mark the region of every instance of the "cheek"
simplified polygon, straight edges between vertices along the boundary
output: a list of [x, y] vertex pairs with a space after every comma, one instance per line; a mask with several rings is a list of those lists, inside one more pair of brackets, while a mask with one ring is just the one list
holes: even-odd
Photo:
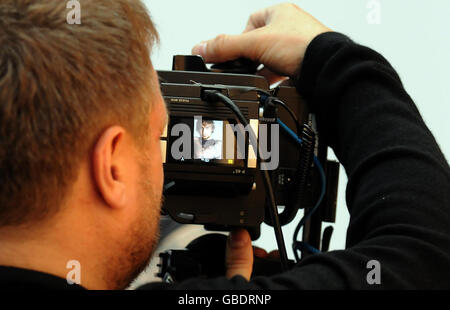
[[162, 191], [163, 184], [164, 180], [164, 174], [162, 161], [160, 152], [156, 152], [158, 153], [158, 158], [157, 163], [155, 169], [157, 171], [158, 189]]

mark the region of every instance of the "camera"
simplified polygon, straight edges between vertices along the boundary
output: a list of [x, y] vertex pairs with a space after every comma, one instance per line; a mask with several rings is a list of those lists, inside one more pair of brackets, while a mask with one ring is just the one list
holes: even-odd
[[[169, 112], [169, 123], [161, 140], [164, 168], [164, 200], [163, 211], [178, 223], [204, 225], [205, 229], [215, 231], [229, 231], [236, 228], [246, 228], [254, 241], [260, 236], [260, 226], [264, 222], [270, 225], [284, 225], [292, 221], [300, 208], [311, 209], [319, 196], [323, 197], [320, 204], [321, 214], [319, 220], [334, 221], [339, 164], [327, 160], [327, 146], [321, 142], [315, 130], [314, 117], [294, 87], [287, 80], [272, 89], [265, 78], [256, 74], [257, 65], [245, 59], [241, 59], [212, 66], [209, 70], [200, 56], [180, 56], [174, 56], [172, 71], [157, 71], [160, 81], [161, 90]], [[278, 223], [269, 213], [270, 196], [273, 204], [283, 211], [278, 214]], [[320, 176], [313, 167], [318, 164], [322, 166], [327, 179], [326, 184], [320, 181]], [[267, 196], [268, 186], [273, 195]]]

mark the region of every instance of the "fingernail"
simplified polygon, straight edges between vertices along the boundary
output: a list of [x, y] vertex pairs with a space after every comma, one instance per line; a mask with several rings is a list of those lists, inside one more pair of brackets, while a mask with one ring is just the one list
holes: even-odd
[[202, 42], [198, 44], [192, 49], [192, 54], [196, 55], [205, 56], [206, 54], [206, 50], [207, 44], [206, 42]]

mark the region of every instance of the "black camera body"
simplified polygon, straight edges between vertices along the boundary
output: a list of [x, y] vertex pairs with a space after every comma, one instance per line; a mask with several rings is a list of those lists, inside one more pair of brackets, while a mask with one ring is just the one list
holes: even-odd
[[[296, 128], [296, 124], [286, 110], [265, 106], [261, 94], [268, 93], [284, 102], [297, 117], [300, 124], [311, 124], [311, 115], [294, 87], [283, 84], [271, 90], [265, 77], [244, 73], [249, 71], [253, 74], [256, 68], [229, 67], [225, 66], [213, 68], [218, 73], [207, 69], [201, 56], [174, 56], [173, 71], [158, 71], [162, 93], [169, 111], [169, 121], [166, 133], [161, 139], [165, 178], [163, 211], [177, 222], [185, 224], [203, 224], [207, 230], [227, 231], [239, 227], [248, 229], [253, 239], [258, 239], [260, 232], [260, 226], [265, 219], [266, 196], [261, 175], [259, 171], [261, 164], [249, 140], [248, 134], [242, 133], [237, 130], [231, 133], [227, 131], [230, 125], [237, 127], [238, 121], [234, 113], [220, 102], [212, 103], [204, 100], [204, 90], [216, 90], [227, 96], [237, 105], [257, 136], [259, 125], [270, 123], [270, 119], [274, 114], [290, 128]], [[302, 150], [296, 142], [280, 129], [279, 134], [279, 155], [277, 168], [269, 171], [276, 200], [278, 206], [286, 206], [292, 201], [296, 185], [296, 173]], [[309, 208], [318, 196], [321, 189], [311, 168], [308, 172], [302, 203], [295, 208]], [[237, 141], [239, 134], [244, 134], [245, 146], [239, 148]], [[233, 158], [225, 156], [225, 145], [231, 145]], [[313, 147], [316, 152], [320, 147], [320, 141], [316, 140]], [[269, 141], [273, 130], [268, 126], [267, 134]], [[336, 197], [331, 197], [330, 201], [335, 207]]]

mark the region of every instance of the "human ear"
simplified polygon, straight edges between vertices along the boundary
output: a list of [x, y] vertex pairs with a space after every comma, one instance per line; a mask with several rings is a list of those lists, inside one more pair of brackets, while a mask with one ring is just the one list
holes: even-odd
[[115, 209], [122, 208], [127, 205], [128, 199], [123, 174], [125, 161], [123, 152], [125, 141], [125, 131], [122, 127], [114, 126], [105, 130], [95, 144], [92, 156], [92, 165], [94, 182], [99, 192], [108, 206]]

